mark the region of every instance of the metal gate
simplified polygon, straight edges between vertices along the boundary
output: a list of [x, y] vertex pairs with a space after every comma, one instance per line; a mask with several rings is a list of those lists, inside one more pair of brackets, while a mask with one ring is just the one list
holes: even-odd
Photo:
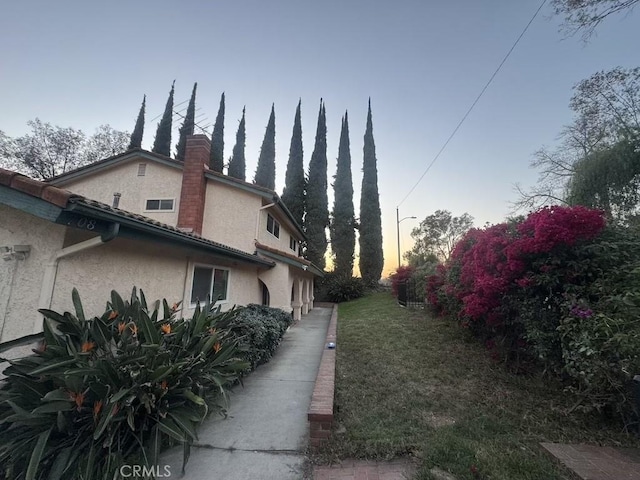
[[424, 308], [425, 300], [425, 295], [421, 288], [419, 288], [418, 284], [415, 280], [409, 279], [398, 284], [398, 303], [403, 306], [410, 307]]

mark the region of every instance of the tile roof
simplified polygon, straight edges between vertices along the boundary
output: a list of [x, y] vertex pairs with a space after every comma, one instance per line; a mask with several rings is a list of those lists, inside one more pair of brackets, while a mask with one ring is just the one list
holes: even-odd
[[193, 233], [182, 231], [175, 227], [138, 214], [112, 207], [106, 204], [73, 193], [67, 190], [36, 180], [15, 172], [0, 168], [0, 184], [15, 190], [43, 200], [64, 209], [72, 210], [78, 207], [95, 211], [105, 215], [115, 217], [116, 221], [122, 219], [150, 227], [157, 232], [166, 232], [176, 239], [191, 240], [203, 246], [207, 246], [250, 261], [272, 266], [273, 263], [261, 259], [255, 255], [208, 239]]

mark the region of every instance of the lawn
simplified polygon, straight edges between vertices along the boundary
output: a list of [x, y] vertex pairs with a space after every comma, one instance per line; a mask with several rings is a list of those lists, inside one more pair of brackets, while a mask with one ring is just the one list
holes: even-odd
[[[602, 419], [566, 413], [573, 403], [560, 387], [547, 379], [512, 375], [488, 356], [486, 350], [453, 321], [434, 318], [423, 311], [400, 308], [389, 293], [378, 293], [339, 306], [336, 388], [337, 427], [328, 446], [323, 452], [325, 459], [354, 458], [388, 459], [407, 455], [415, 458], [419, 466], [418, 479], [432, 479], [429, 470], [436, 467], [454, 474], [457, 479], [526, 480], [552, 480], [573, 478], [550, 458], [539, 445], [541, 441], [599, 443], [613, 445], [638, 445], [634, 438], [621, 432], [621, 428]], [[480, 475], [472, 476], [472, 464], [478, 469]]]

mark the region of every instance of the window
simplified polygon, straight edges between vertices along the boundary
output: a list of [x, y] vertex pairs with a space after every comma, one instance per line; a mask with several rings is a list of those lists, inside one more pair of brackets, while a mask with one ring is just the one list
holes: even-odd
[[201, 303], [206, 302], [208, 295], [212, 302], [226, 301], [228, 297], [228, 288], [229, 270], [218, 268], [199, 265], [194, 266], [190, 303], [194, 306], [199, 300]]
[[298, 243], [296, 239], [292, 237], [290, 237], [290, 249], [297, 253], [297, 249]]
[[173, 211], [174, 207], [174, 199], [150, 199], [146, 201], [145, 211]]
[[267, 224], [267, 231], [274, 235], [275, 237], [279, 238], [280, 228], [280, 224], [269, 214], [268, 213]]
[[137, 175], [140, 176], [145, 176], [146, 174], [146, 163], [142, 163], [138, 164], [138, 171]]

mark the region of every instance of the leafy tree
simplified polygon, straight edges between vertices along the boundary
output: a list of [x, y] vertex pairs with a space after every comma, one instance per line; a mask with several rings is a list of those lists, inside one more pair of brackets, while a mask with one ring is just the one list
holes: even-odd
[[325, 257], [327, 245], [326, 229], [329, 225], [329, 219], [327, 189], [328, 188], [327, 175], [326, 112], [324, 104], [321, 99], [318, 117], [314, 149], [311, 157], [307, 184], [305, 229], [307, 238], [307, 242], [305, 254], [307, 259], [323, 270], [326, 264]]
[[342, 122], [336, 173], [334, 185], [334, 205], [330, 227], [332, 250], [334, 257], [334, 271], [337, 275], [350, 277], [353, 273], [355, 242], [355, 232], [356, 224], [354, 214], [350, 146], [348, 124], [348, 116], [346, 112]]
[[31, 133], [13, 139], [0, 130], [0, 165], [5, 168], [23, 173], [39, 180], [47, 180], [66, 172], [125, 151], [130, 136], [128, 132], [117, 131], [107, 125], [103, 125], [97, 128], [95, 133], [88, 137], [80, 130], [68, 127], [53, 126], [37, 118], [26, 123], [31, 127]]
[[303, 149], [301, 119], [301, 101], [299, 101], [296, 111], [295, 116], [285, 180], [285, 185], [282, 196], [282, 200], [289, 209], [297, 223], [302, 227], [303, 223], [305, 208], [305, 177], [303, 161]]
[[583, 205], [604, 210], [608, 218], [624, 222], [637, 214], [640, 203], [640, 142], [621, 140], [612, 147], [594, 152], [576, 162], [574, 174], [571, 179], [568, 190], [567, 201], [570, 205]]
[[184, 161], [186, 149], [186, 145], [187, 137], [194, 134], [195, 120], [195, 102], [197, 85], [197, 81], [194, 85], [183, 123], [179, 131], [179, 140], [176, 146], [176, 160]]
[[274, 106], [272, 103], [272, 108], [266, 129], [258, 161], [257, 169], [254, 179], [255, 184], [274, 190], [275, 190], [275, 115]]
[[572, 35], [582, 30], [583, 39], [586, 40], [592, 35], [598, 25], [608, 16], [617, 13], [627, 10], [632, 9], [639, 0], [553, 0], [552, 5], [556, 14], [564, 17], [563, 29]]
[[405, 257], [411, 266], [416, 267], [433, 262], [434, 257], [443, 263], [448, 260], [455, 245], [473, 226], [474, 218], [467, 213], [455, 218], [448, 210], [437, 210], [434, 214], [427, 216], [418, 227], [414, 228], [411, 234], [415, 242], [411, 251], [406, 253]]
[[152, 149], [152, 152], [158, 153], [170, 157], [171, 153], [171, 139], [172, 121], [174, 97], [174, 92], [175, 80], [173, 81], [163, 115], [158, 125]]
[[143, 100], [136, 122], [134, 129], [129, 142], [128, 150], [139, 148], [141, 148], [144, 130], [145, 113], [146, 101], [146, 95], [144, 95]]
[[[589, 165], [594, 166], [605, 158], [610, 158], [610, 152], [621, 152], [615, 146], [622, 142], [637, 142], [640, 135], [640, 68], [628, 69], [616, 68], [609, 71], [601, 71], [575, 85], [570, 107], [576, 114], [573, 123], [565, 127], [560, 136], [560, 145], [554, 149], [544, 148], [537, 152], [532, 166], [538, 169], [540, 173], [537, 185], [527, 191], [516, 185], [520, 197], [514, 204], [516, 210], [533, 210], [543, 206], [568, 203], [570, 185], [579, 165]], [[612, 162], [607, 168], [621, 167], [623, 163]], [[590, 184], [580, 181], [581, 189]], [[611, 211], [615, 213], [618, 209], [612, 206]], [[578, 197], [586, 198], [584, 192]], [[619, 172], [623, 177], [625, 172]]]
[[228, 168], [228, 176], [234, 177], [244, 181], [246, 177], [245, 156], [245, 143], [246, 139], [245, 120], [245, 110], [243, 107], [242, 117], [236, 135], [236, 142], [233, 149], [233, 153]]
[[384, 262], [382, 240], [381, 213], [378, 186], [377, 163], [373, 133], [371, 109], [371, 103], [369, 99], [366, 129], [364, 137], [364, 147], [363, 176], [361, 192], [359, 241], [360, 249], [359, 266], [361, 275], [365, 285], [376, 285], [380, 279]]
[[225, 95], [223, 91], [221, 96], [220, 105], [213, 129], [211, 140], [210, 160], [210, 164], [209, 166], [211, 170], [222, 173], [224, 165], [224, 126], [225, 104]]

